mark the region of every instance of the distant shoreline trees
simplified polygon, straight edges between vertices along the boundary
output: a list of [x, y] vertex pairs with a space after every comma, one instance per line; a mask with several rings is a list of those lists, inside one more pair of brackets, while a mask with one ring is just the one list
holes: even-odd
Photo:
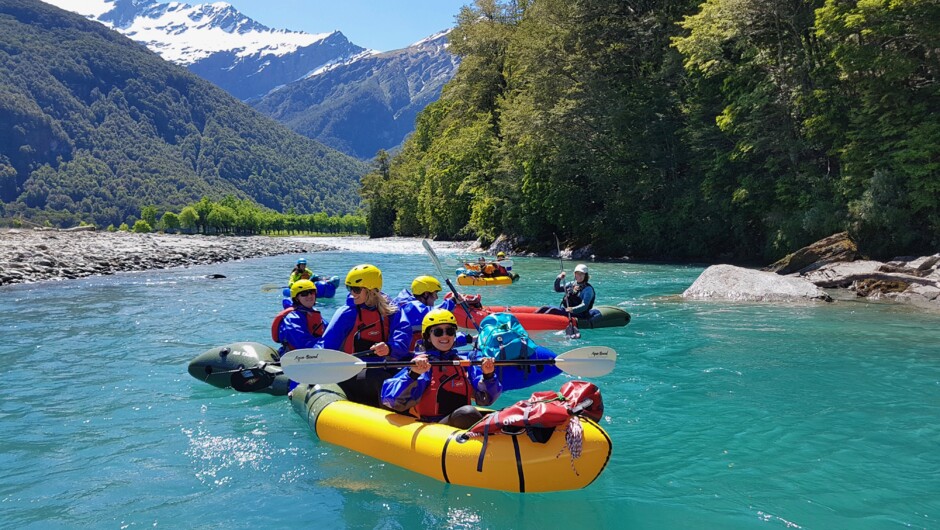
[[197, 202], [185, 206], [178, 214], [168, 210], [157, 220], [157, 209], [149, 204], [142, 209], [141, 218], [129, 223], [122, 223], [117, 229], [111, 224], [106, 230], [131, 231], [138, 233], [147, 233], [155, 231], [170, 233], [216, 235], [288, 235], [311, 234], [352, 234], [363, 235], [367, 233], [366, 216], [347, 214], [340, 216], [331, 216], [323, 212], [313, 214], [279, 213], [247, 200], [237, 199], [232, 196], [228, 196], [216, 202], [206, 197]]

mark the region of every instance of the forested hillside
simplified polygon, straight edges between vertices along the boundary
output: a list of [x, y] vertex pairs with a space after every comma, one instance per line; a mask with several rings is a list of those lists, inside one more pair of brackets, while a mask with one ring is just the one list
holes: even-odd
[[593, 244], [597, 254], [646, 258], [769, 260], [837, 231], [848, 230], [872, 257], [938, 251], [940, 238], [940, 2], [923, 0], [805, 1], [731, 0], [626, 2], [619, 0], [478, 0], [460, 13], [450, 48], [463, 62], [438, 101], [419, 114], [417, 129], [399, 154], [364, 179], [363, 194], [369, 204], [371, 233], [493, 238], [503, 232], [535, 247], [549, 248], [555, 231], [572, 245]]
[[362, 163], [297, 134], [258, 113], [185, 69], [166, 62], [142, 46], [94, 22], [34, 0], [0, 0], [0, 141], [0, 215], [66, 224], [84, 221], [103, 226], [120, 223], [139, 214], [143, 205], [155, 205], [160, 211], [176, 210], [205, 196], [219, 199], [227, 195], [251, 200], [279, 211], [343, 213], [358, 209], [358, 177], [368, 170]]

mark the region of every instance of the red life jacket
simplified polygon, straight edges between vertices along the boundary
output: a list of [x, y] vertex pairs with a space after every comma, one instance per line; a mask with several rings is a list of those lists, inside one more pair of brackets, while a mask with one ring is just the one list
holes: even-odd
[[417, 331], [413, 333], [412, 338], [409, 345], [409, 351], [414, 351], [418, 341], [423, 339], [422, 338], [422, 334], [419, 332], [421, 331]]
[[377, 309], [364, 308], [358, 305], [356, 307], [357, 316], [353, 328], [347, 336], [343, 344], [343, 351], [350, 354], [367, 350], [373, 345], [383, 342], [387, 342], [389, 333], [386, 325], [385, 318], [381, 315]]
[[[286, 352], [295, 349], [292, 345], [281, 341], [279, 336], [280, 326], [285, 317], [290, 313], [297, 309], [293, 307], [288, 307], [279, 313], [272, 322], [271, 331], [272, 341], [283, 344]], [[308, 331], [315, 337], [322, 336], [323, 332], [322, 316], [319, 311], [311, 309], [305, 313], [307, 317], [306, 322]]]
[[473, 393], [471, 382], [465, 369], [460, 366], [431, 366], [431, 380], [429, 385], [425, 390], [416, 406], [411, 409], [411, 413], [417, 417], [421, 418], [447, 416], [461, 406], [470, 405]]

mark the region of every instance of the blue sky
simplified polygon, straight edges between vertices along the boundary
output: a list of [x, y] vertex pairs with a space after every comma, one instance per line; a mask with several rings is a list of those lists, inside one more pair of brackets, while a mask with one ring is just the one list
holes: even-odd
[[[312, 33], [324, 33], [339, 29], [353, 44], [380, 51], [387, 51], [405, 47], [430, 35], [454, 25], [454, 19], [462, 6], [472, 4], [472, 0], [231, 0], [224, 0], [249, 17], [271, 28], [297, 30]], [[213, 0], [183, 0], [189, 4], [209, 3]]]

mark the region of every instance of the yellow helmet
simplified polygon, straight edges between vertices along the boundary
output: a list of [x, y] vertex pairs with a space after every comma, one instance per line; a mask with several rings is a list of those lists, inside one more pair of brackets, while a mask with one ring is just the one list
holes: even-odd
[[346, 276], [345, 283], [346, 287], [360, 287], [370, 289], [381, 289], [383, 284], [381, 271], [376, 266], [369, 264], [362, 264], [352, 268]]
[[430, 327], [441, 324], [450, 324], [457, 326], [456, 318], [452, 312], [444, 309], [436, 309], [431, 311], [423, 318], [422, 325], [422, 334], [424, 334]]
[[497, 259], [504, 259], [506, 256], [507, 255], [503, 252], [501, 251], [496, 254]]
[[291, 285], [291, 297], [296, 298], [298, 294], [302, 292], [311, 290], [316, 292], [317, 290], [315, 283], [311, 281], [306, 279], [302, 279], [295, 282]]
[[411, 285], [412, 295], [418, 296], [430, 292], [442, 291], [442, 287], [439, 281], [435, 277], [424, 275], [426, 276], [420, 276], [414, 279]]

